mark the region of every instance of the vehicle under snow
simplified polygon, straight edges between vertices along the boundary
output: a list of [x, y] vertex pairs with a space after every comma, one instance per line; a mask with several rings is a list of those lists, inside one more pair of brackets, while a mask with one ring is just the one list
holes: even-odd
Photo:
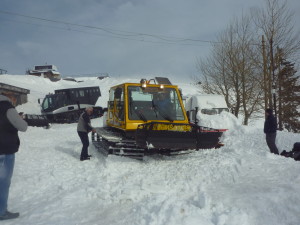
[[195, 123], [197, 123], [197, 118], [196, 116], [198, 112], [201, 112], [202, 114], [213, 115], [219, 114], [223, 111], [229, 112], [224, 96], [220, 95], [217, 95], [208, 94], [204, 95], [193, 95], [189, 97], [186, 99], [185, 108], [191, 121]]
[[219, 95], [207, 94], [199, 94], [197, 95], [193, 95], [186, 98], [185, 104], [185, 108], [187, 112], [190, 122], [194, 123], [200, 126], [211, 127], [217, 129], [230, 129], [235, 124], [239, 124], [236, 117], [230, 113], [223, 95]]

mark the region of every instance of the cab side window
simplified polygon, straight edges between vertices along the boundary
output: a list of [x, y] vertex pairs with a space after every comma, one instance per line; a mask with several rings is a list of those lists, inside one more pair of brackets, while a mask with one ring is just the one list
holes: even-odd
[[116, 111], [115, 114], [118, 118], [120, 121], [124, 121], [124, 89], [123, 87], [119, 87], [114, 90], [114, 102]]

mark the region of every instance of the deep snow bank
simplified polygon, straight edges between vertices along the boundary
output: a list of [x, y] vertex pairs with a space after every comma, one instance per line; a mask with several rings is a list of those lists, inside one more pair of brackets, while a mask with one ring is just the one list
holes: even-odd
[[[300, 166], [299, 162], [269, 153], [261, 130], [254, 127], [245, 127], [229, 130], [224, 137], [225, 147], [215, 150], [201, 150], [191, 154], [174, 157], [148, 157], [142, 162], [127, 158], [112, 156], [103, 156], [91, 145], [90, 152], [93, 156], [90, 161], [79, 161], [81, 147], [79, 139], [76, 133], [76, 124], [63, 125], [55, 124], [49, 129], [30, 127], [28, 131], [20, 134], [22, 144], [16, 160], [16, 166], [12, 184], [10, 202], [10, 210], [21, 212], [21, 217], [14, 221], [7, 221], [2, 224], [71, 225], [75, 224], [104, 225], [121, 225], [125, 224], [136, 225], [196, 225], [200, 224], [215, 225], [259, 225], [263, 224], [272, 225], [293, 224], [297, 225], [300, 220], [299, 192], [300, 178], [299, 172]], [[293, 143], [300, 138], [298, 134], [279, 132], [278, 136], [279, 148], [291, 148]], [[92, 121], [94, 126], [102, 126], [101, 118]]]
[[[76, 130], [76, 124], [55, 124], [49, 129], [30, 127], [26, 133], [20, 133], [21, 145], [20, 150], [16, 155], [16, 164], [12, 183], [8, 209], [21, 212], [21, 217], [13, 221], [4, 221], [0, 224], [10, 225], [15, 224], [54, 225], [125, 225], [239, 225], [300, 225], [300, 173], [300, 163], [290, 159], [270, 154], [265, 142], [261, 126], [262, 121], [257, 122], [255, 126], [249, 127], [242, 126], [234, 119], [227, 115], [223, 118], [231, 127], [222, 138], [226, 146], [216, 150], [201, 150], [191, 154], [174, 157], [148, 157], [142, 162], [131, 159], [114, 156], [103, 156], [91, 144], [90, 152], [93, 156], [90, 161], [79, 162], [81, 146]], [[63, 82], [50, 83], [26, 76], [0, 76], [0, 83], [3, 77], [13, 85], [31, 89], [30, 99], [34, 100], [52, 90], [76, 85], [99, 84], [102, 92], [108, 94], [109, 87], [127, 80], [106, 79], [101, 81], [88, 79], [81, 83]], [[300, 141], [300, 135], [286, 132], [279, 132], [277, 140], [279, 149], [291, 149], [294, 142]], [[21, 107], [29, 114], [36, 102], [32, 101]], [[102, 119], [92, 120], [93, 126], [102, 126]], [[218, 126], [212, 119], [210, 126]], [[100, 102], [105, 100], [104, 94]], [[192, 90], [193, 86], [186, 85]]]

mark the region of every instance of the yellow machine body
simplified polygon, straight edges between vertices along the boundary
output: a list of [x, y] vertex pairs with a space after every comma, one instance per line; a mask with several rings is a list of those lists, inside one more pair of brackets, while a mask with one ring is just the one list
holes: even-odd
[[111, 87], [109, 93], [106, 121], [105, 126], [96, 129], [96, 135], [92, 136], [93, 143], [100, 150], [110, 154], [126, 156], [138, 159], [142, 159], [146, 155], [158, 154], [171, 155], [185, 154], [200, 149], [214, 148], [218, 145], [220, 136], [222, 135], [222, 131], [211, 128], [203, 127], [190, 123], [183, 105], [181, 93], [177, 86], [170, 83], [168, 79], [155, 77], [157, 82], [151, 83], [143, 78], [140, 83], [125, 83]]
[[[137, 129], [138, 125], [151, 122], [163, 122], [174, 123], [173, 127], [168, 126], [167, 128], [163, 125], [159, 125], [154, 128], [158, 130], [173, 129], [181, 132], [191, 128], [187, 126], [174, 125], [177, 124], [187, 124], [189, 123], [183, 104], [181, 94], [177, 85], [172, 85], [152, 84], [148, 83], [124, 83], [111, 88], [109, 94], [107, 122], [106, 122], [107, 126], [116, 128], [125, 131], [134, 131]], [[165, 96], [165, 101], [169, 101], [168, 106], [156, 106], [156, 101], [158, 101], [161, 96]]]

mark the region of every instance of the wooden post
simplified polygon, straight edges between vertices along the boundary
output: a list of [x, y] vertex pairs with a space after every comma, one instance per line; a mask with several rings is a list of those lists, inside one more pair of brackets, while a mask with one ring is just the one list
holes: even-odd
[[[276, 87], [275, 70], [274, 60], [273, 51], [273, 40], [271, 37], [270, 42], [270, 56], [271, 61], [270, 68], [272, 74], [272, 78], [270, 73], [270, 83], [272, 91], [273, 97], [273, 108], [275, 115], [275, 117], [277, 117], [277, 113], [276, 100]], [[270, 106], [272, 107], [272, 103]], [[272, 100], [272, 95], [271, 98]]]
[[279, 130], [283, 130], [282, 115], [282, 76], [281, 71], [282, 53], [282, 49], [280, 49], [277, 45], [277, 58], [276, 63], [277, 61], [278, 75], [278, 114]]
[[264, 81], [263, 85], [264, 91], [264, 99], [265, 105], [264, 103], [265, 110], [267, 109], [269, 104], [268, 99], [268, 92], [269, 94], [268, 87], [268, 79], [267, 66], [266, 57], [265, 44], [264, 35], [262, 35], [262, 46], [263, 62], [263, 73]]

